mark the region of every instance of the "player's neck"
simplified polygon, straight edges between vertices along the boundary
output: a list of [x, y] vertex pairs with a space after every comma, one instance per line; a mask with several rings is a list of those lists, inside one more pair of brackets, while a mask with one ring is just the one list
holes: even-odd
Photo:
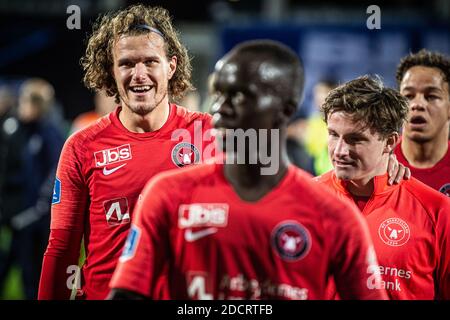
[[169, 117], [170, 109], [169, 103], [166, 102], [159, 105], [146, 115], [141, 115], [133, 112], [129, 107], [123, 106], [121, 111], [119, 114], [119, 119], [123, 125], [126, 129], [132, 132], [140, 133], [151, 132], [160, 129], [165, 123]]
[[263, 170], [268, 168], [267, 166], [260, 163], [254, 164], [239, 164], [234, 161], [231, 163], [225, 163], [224, 168], [224, 175], [226, 179], [232, 186], [235, 191], [240, 198], [246, 201], [258, 201], [271, 191], [283, 178], [287, 172], [289, 162], [285, 151], [283, 150], [275, 161], [278, 161], [277, 167], [273, 172], [270, 170]]
[[448, 148], [448, 131], [444, 132], [433, 140], [421, 143], [413, 141], [405, 137], [403, 139], [401, 145], [401, 149], [403, 154], [407, 160], [410, 165], [416, 168], [430, 168], [434, 166], [446, 155]]
[[366, 197], [371, 196], [374, 191], [374, 177], [382, 175], [387, 173], [388, 158], [387, 153], [382, 159], [377, 167], [371, 172], [367, 174], [359, 179], [353, 179], [348, 181], [346, 187], [351, 194], [355, 196], [364, 196]]

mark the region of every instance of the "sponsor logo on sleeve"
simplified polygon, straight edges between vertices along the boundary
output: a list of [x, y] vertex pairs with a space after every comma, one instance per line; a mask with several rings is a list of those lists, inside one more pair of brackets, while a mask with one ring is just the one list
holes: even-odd
[[103, 150], [95, 152], [94, 156], [96, 167], [102, 167], [107, 165], [116, 163], [132, 159], [132, 156], [130, 144], [126, 144], [117, 147]]
[[130, 229], [124, 248], [121, 257], [119, 258], [120, 262], [124, 262], [134, 257], [140, 238], [141, 231], [140, 228], [133, 224]]
[[295, 221], [283, 221], [274, 228], [271, 235], [271, 243], [274, 250], [282, 259], [291, 262], [297, 261], [305, 257], [309, 253], [311, 246], [311, 237], [307, 229], [299, 223]]
[[52, 205], [60, 203], [61, 199], [61, 182], [57, 176], [55, 179], [55, 181], [53, 190], [52, 201]]
[[181, 142], [176, 144], [172, 150], [171, 155], [173, 163], [178, 167], [181, 167], [199, 162], [200, 158], [200, 153], [196, 146], [190, 143], [186, 142]]

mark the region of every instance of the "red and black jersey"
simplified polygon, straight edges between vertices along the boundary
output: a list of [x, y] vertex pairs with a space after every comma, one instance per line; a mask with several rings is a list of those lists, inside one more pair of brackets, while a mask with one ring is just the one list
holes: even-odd
[[443, 158], [431, 168], [416, 168], [409, 164], [403, 153], [401, 149], [401, 144], [399, 143], [394, 150], [394, 152], [399, 162], [408, 167], [411, 171], [412, 176], [429, 186], [450, 197], [450, 141], [449, 143], [449, 148], [447, 152]]
[[111, 287], [129, 290], [154, 299], [324, 299], [328, 282], [334, 278], [343, 297], [350, 299], [378, 299], [386, 297], [385, 292], [376, 288], [380, 278], [374, 270], [378, 268], [374, 252], [364, 220], [356, 209], [313, 182], [309, 175], [291, 165], [287, 173], [275, 188], [258, 201], [250, 202], [241, 199], [223, 175], [224, 166], [220, 164], [203, 164], [182, 170], [163, 173], [149, 182], [145, 188], [134, 212], [133, 223], [127, 242], [111, 283]]
[[[361, 213], [368, 222], [370, 232], [375, 248], [383, 281], [382, 286], [386, 289], [391, 299], [450, 299], [450, 199], [416, 179], [402, 180], [399, 184], [390, 186], [387, 183], [387, 174], [374, 177], [374, 191]], [[345, 182], [337, 178], [333, 170], [315, 179], [320, 183], [329, 187], [342, 199], [352, 199], [352, 195], [347, 191]]]
[[[86, 258], [82, 271], [82, 291], [86, 299], [104, 299], [108, 292], [108, 285], [126, 238], [135, 204], [146, 182], [157, 173], [199, 162], [203, 159], [213, 156], [214, 150], [213, 138], [211, 134], [211, 115], [191, 111], [171, 103], [168, 119], [160, 129], [152, 132], [142, 133], [130, 132], [123, 126], [118, 117], [122, 107], [99, 120], [94, 124], [72, 135], [65, 144], [59, 162], [53, 199], [51, 225], [52, 233], [44, 262], [40, 286], [39, 298], [46, 299], [62, 298], [58, 292], [64, 292], [66, 280], [55, 276], [45, 260], [53, 257], [62, 259], [68, 255], [78, 254], [80, 246], [79, 237], [64, 247], [63, 233], [58, 230], [64, 230], [84, 235]], [[58, 268], [67, 268], [60, 263]], [[77, 264], [72, 257], [70, 263]]]

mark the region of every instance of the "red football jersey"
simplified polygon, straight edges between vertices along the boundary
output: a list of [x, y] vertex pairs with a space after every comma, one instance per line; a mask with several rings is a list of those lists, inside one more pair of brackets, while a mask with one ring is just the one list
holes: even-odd
[[204, 164], [175, 172], [165, 173], [151, 180], [144, 189], [142, 199], [138, 202], [127, 242], [111, 282], [111, 287], [130, 290], [154, 299], [324, 299], [327, 282], [334, 276], [342, 297], [352, 299], [377, 299], [386, 297], [384, 290], [374, 289], [380, 279], [379, 274], [375, 272], [378, 267], [366, 224], [357, 210], [314, 183], [309, 175], [291, 165], [282, 181], [271, 191], [257, 202], [248, 202], [241, 199], [224, 177], [222, 164]]
[[[398, 185], [387, 186], [387, 175], [374, 177], [374, 191], [362, 212], [368, 223], [379, 264], [379, 270], [383, 278], [382, 285], [387, 291], [391, 299], [450, 299], [450, 199], [437, 192], [416, 179], [402, 180]], [[319, 183], [329, 186], [341, 199], [352, 199], [351, 195], [347, 190], [344, 181], [338, 179], [332, 171], [316, 178]]]
[[424, 183], [444, 194], [447, 196], [450, 196], [450, 141], [449, 143], [449, 148], [446, 154], [436, 165], [431, 168], [422, 169], [411, 166], [405, 157], [401, 149], [401, 144], [399, 143], [395, 148], [394, 152], [399, 162], [406, 166], [410, 168], [412, 176]]
[[[146, 133], [136, 133], [128, 131], [121, 123], [118, 117], [121, 107], [101, 119], [96, 123], [72, 135], [65, 144], [58, 166], [53, 200], [51, 226], [51, 230], [78, 230], [83, 232], [86, 258], [82, 271], [82, 291], [85, 299], [104, 299], [109, 292], [108, 285], [125, 242], [136, 201], [146, 182], [157, 173], [199, 162], [206, 157], [212, 156], [214, 147], [213, 139], [211, 135], [211, 115], [191, 111], [171, 103], [168, 121], [158, 130]], [[61, 281], [65, 287], [65, 279], [44, 280], [50, 282]], [[79, 252], [80, 243], [73, 243], [73, 248]], [[60, 298], [43, 294], [43, 298]], [[41, 279], [41, 286], [47, 285]], [[47, 252], [51, 249], [51, 240]], [[66, 253], [60, 252], [61, 257]], [[58, 286], [50, 283], [49, 286]]]

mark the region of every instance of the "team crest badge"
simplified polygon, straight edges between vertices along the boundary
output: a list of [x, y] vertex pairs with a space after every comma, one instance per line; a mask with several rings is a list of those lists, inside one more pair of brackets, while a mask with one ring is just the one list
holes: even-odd
[[276, 253], [284, 260], [291, 262], [297, 261], [303, 258], [308, 254], [311, 247], [311, 237], [307, 229], [296, 221], [284, 221], [276, 226], [272, 232], [271, 241], [272, 246]]
[[450, 197], [450, 183], [448, 183], [444, 184], [441, 188], [440, 186], [439, 192], [440, 192], [447, 196], [448, 197]]
[[410, 236], [410, 229], [407, 223], [403, 220], [399, 218], [390, 218], [383, 221], [380, 225], [378, 232], [379, 236], [384, 243], [390, 246], [401, 246], [405, 244], [409, 240]]
[[177, 167], [181, 167], [195, 163], [198, 163], [200, 159], [200, 155], [199, 151], [193, 144], [186, 142], [180, 142], [174, 146], [171, 153], [173, 162]]

